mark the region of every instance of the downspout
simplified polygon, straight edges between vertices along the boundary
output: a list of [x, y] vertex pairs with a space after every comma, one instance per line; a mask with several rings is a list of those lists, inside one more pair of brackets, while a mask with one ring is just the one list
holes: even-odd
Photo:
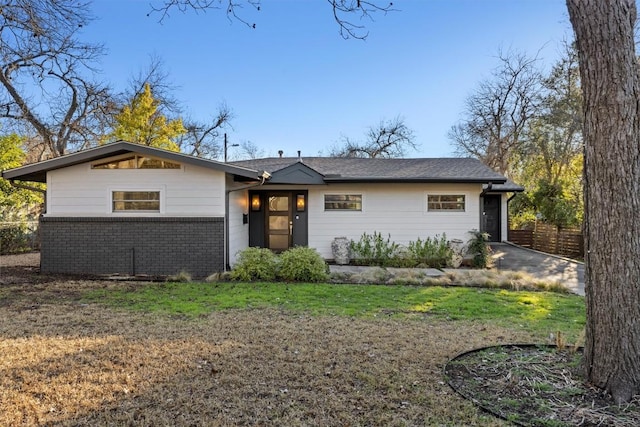
[[264, 185], [266, 179], [270, 178], [270, 175], [266, 171], [261, 174], [260, 183], [255, 183], [225, 191], [225, 234], [224, 238], [225, 242], [225, 263], [224, 268], [226, 273], [230, 268], [230, 256], [229, 252], [230, 250], [229, 235], [230, 231], [229, 222], [229, 211], [230, 205], [229, 200], [229, 196], [231, 192], [246, 190], [252, 188]]
[[20, 183], [13, 181], [15, 180], [9, 180], [10, 184], [14, 187], [20, 189], [28, 190], [32, 191], [39, 192], [43, 195], [44, 206], [43, 211], [42, 213], [46, 213], [47, 203], [46, 194], [46, 190], [40, 188], [34, 187]]

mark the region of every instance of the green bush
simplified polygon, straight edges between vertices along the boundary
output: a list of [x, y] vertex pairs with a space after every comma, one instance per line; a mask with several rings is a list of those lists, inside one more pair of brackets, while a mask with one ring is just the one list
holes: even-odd
[[4, 255], [6, 254], [19, 253], [28, 251], [32, 249], [30, 234], [26, 225], [27, 224], [19, 224], [8, 226], [0, 227], [0, 254]]
[[328, 266], [322, 257], [315, 249], [307, 247], [294, 247], [280, 254], [280, 263], [278, 273], [279, 278], [286, 281], [313, 282], [320, 282], [328, 280], [329, 276], [328, 271]]
[[271, 250], [264, 248], [251, 247], [241, 251], [238, 255], [237, 261], [231, 272], [230, 276], [232, 280], [245, 281], [259, 280], [266, 281], [271, 281], [275, 280], [278, 266], [278, 258]]
[[416, 260], [406, 246], [397, 245], [396, 249], [392, 257], [385, 262], [385, 267], [408, 268], [413, 268], [419, 266]]
[[448, 265], [453, 255], [453, 251], [446, 237], [446, 234], [443, 233], [442, 237], [427, 237], [424, 241], [419, 238], [414, 242], [410, 242], [408, 246], [408, 250], [412, 257], [415, 261], [417, 266], [420, 266], [436, 268], [442, 268]]
[[488, 244], [489, 237], [488, 233], [477, 231], [479, 230], [473, 230], [469, 232], [472, 236], [468, 243], [468, 252], [472, 257], [472, 265], [476, 268], [488, 268], [490, 252], [491, 250]]
[[374, 231], [373, 235], [369, 235], [365, 231], [358, 242], [350, 241], [350, 247], [351, 253], [354, 263], [362, 265], [368, 265], [389, 266], [399, 249], [399, 245], [390, 241], [390, 234], [385, 240], [380, 233]]

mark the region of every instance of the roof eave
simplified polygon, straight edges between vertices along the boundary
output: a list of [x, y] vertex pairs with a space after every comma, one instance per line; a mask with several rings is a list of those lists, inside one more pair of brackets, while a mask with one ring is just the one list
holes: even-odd
[[243, 167], [223, 163], [166, 150], [123, 141], [119, 141], [94, 148], [20, 167], [3, 171], [2, 175], [5, 179], [38, 182], [46, 182], [46, 172], [117, 155], [134, 152], [164, 158], [178, 162], [218, 170], [235, 175], [247, 178], [258, 179], [258, 171]]
[[325, 177], [323, 181], [334, 183], [461, 183], [485, 184], [490, 183], [500, 184], [506, 182], [506, 179], [502, 178], [397, 178], [375, 177]]

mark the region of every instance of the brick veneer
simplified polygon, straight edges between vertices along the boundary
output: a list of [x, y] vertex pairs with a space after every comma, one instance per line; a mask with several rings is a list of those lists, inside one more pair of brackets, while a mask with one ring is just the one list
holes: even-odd
[[207, 217], [188, 218], [174, 217], [167, 218], [137, 217], [42, 217], [40, 225], [41, 241], [41, 272], [48, 273], [125, 274], [172, 275], [184, 271], [189, 273], [194, 277], [205, 277], [214, 272], [224, 271], [224, 219]]

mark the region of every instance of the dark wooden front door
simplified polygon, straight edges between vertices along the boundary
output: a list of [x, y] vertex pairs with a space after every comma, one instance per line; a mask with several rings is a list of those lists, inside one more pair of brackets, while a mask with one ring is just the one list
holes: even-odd
[[307, 206], [307, 191], [262, 191], [260, 192], [250, 192], [250, 200], [256, 196], [260, 198], [260, 209], [251, 211], [249, 217], [249, 245], [268, 248], [276, 252], [282, 252], [294, 246], [306, 246], [308, 237]]
[[482, 231], [489, 234], [489, 241], [494, 242], [501, 242], [501, 195], [485, 195], [483, 198], [482, 225]]

